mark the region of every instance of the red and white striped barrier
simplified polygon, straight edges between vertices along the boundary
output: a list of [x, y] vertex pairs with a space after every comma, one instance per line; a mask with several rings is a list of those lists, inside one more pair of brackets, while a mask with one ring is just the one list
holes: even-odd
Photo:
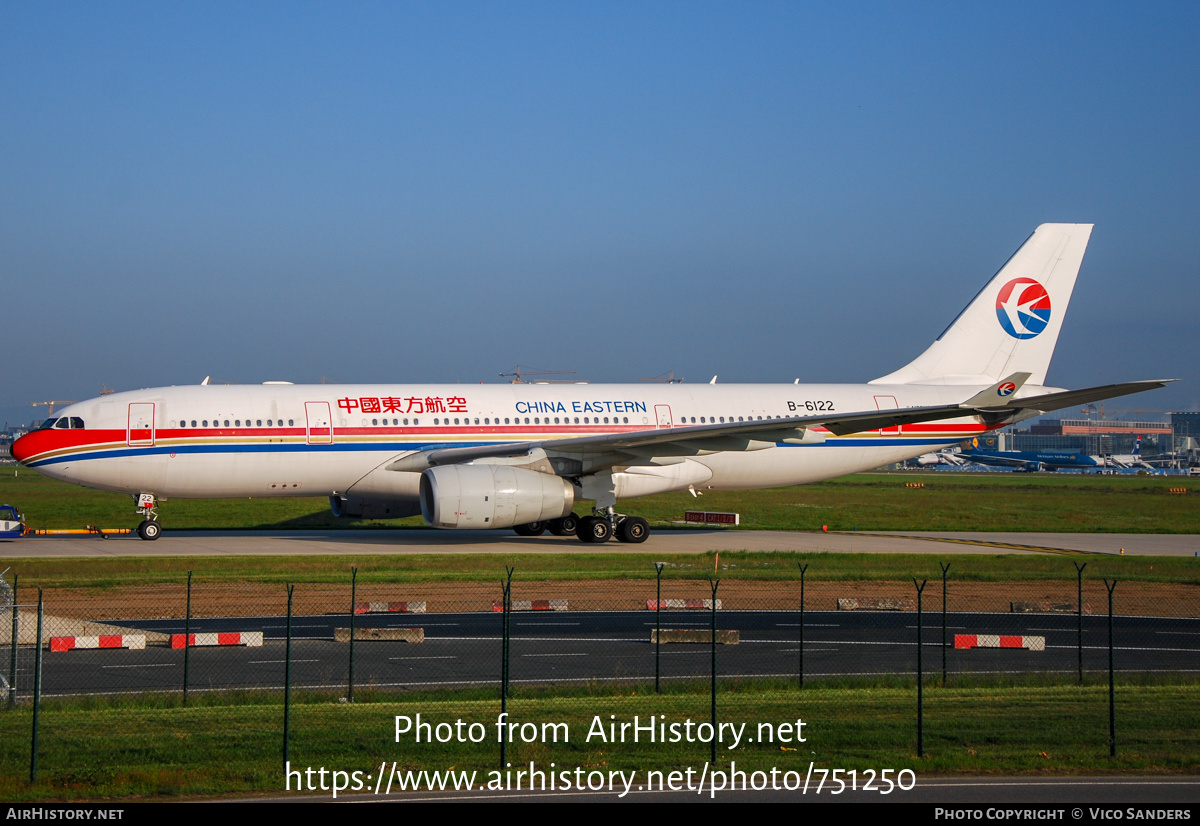
[[354, 605], [354, 614], [377, 613], [426, 613], [426, 601], [420, 601], [416, 602], [398, 601], [390, 602], [359, 602]]
[[[188, 635], [188, 647], [234, 646], [261, 647], [263, 643], [263, 634], [260, 630], [251, 632], [234, 632], [200, 633]], [[171, 639], [171, 649], [181, 649], [185, 647], [185, 634], [172, 634]]]
[[50, 651], [67, 651], [75, 649], [122, 649], [141, 650], [145, 649], [145, 634], [134, 635], [69, 636], [50, 637]]
[[[661, 608], [666, 609], [705, 609], [712, 610], [713, 606], [713, 599], [666, 599], [661, 601]], [[660, 607], [658, 601], [654, 600], [647, 600], [647, 610], [656, 610]], [[722, 602], [719, 598], [716, 602], [716, 610], [721, 610], [722, 606]]]
[[982, 648], [1004, 648], [1025, 649], [1033, 651], [1045, 651], [1045, 636], [969, 635], [962, 635], [956, 634], [954, 638], [954, 648], [959, 649]]
[[[511, 610], [518, 611], [537, 611], [541, 610], [558, 611], [568, 610], [568, 600], [562, 599], [554, 599], [552, 600], [512, 600], [511, 605]], [[503, 612], [503, 601], [493, 601], [493, 612]]]

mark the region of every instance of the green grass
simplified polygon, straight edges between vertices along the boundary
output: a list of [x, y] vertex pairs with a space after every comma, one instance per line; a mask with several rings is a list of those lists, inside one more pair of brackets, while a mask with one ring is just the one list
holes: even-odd
[[[892, 530], [1200, 533], [1200, 481], [1186, 477], [1090, 476], [1075, 474], [947, 473], [913, 472], [861, 474], [804, 486], [753, 491], [709, 492], [696, 499], [684, 492], [621, 501], [622, 511], [642, 515], [659, 528], [671, 525], [689, 509], [740, 512], [744, 529], [819, 530], [825, 524], [832, 530]], [[168, 529], [317, 529], [422, 527], [420, 517], [390, 521], [334, 520], [325, 498], [212, 500], [171, 499], [160, 506], [161, 519]], [[129, 496], [80, 488], [23, 469], [0, 473], [0, 501], [19, 506], [33, 528], [132, 527], [138, 522]], [[924, 481], [924, 489], [905, 488], [905, 481]], [[1169, 494], [1171, 487], [1188, 487], [1188, 494]]]
[[[853, 769], [909, 768], [918, 773], [1194, 773], [1200, 762], [1200, 687], [1191, 682], [1146, 684], [1122, 681], [1117, 690], [1118, 756], [1108, 757], [1107, 686], [1006, 685], [941, 688], [930, 684], [925, 691], [925, 758], [916, 756], [915, 693], [912, 687], [786, 689], [752, 684], [724, 686], [717, 703], [720, 721], [747, 724], [747, 735], [756, 734], [758, 724], [806, 721], [806, 743], [743, 743], [736, 750], [720, 749], [719, 767], [806, 772], [810, 759], [819, 767]], [[38, 783], [28, 784], [31, 712], [26, 708], [0, 713], [0, 797], [7, 799], [69, 799], [281, 792], [282, 708], [277, 697], [211, 698], [190, 707], [144, 699], [46, 702], [41, 715]], [[489, 771], [499, 763], [499, 745], [493, 740], [499, 700], [474, 693], [344, 704], [317, 697], [292, 705], [291, 765], [374, 772], [383, 760], [406, 769]], [[563, 696], [520, 692], [508, 703], [513, 722], [565, 722], [570, 729], [569, 743], [513, 743], [507, 758], [516, 768], [532, 760], [545, 769], [552, 760], [561, 769], [700, 769], [710, 753], [707, 743], [611, 743], [585, 738], [597, 714], [603, 723], [662, 714], [667, 723], [709, 720], [708, 692], [685, 686], [656, 697], [648, 685], [615, 690], [592, 687]], [[480, 744], [415, 744], [409, 735], [395, 743], [394, 715], [417, 715], [430, 722], [476, 721], [488, 726], [488, 740]]]
[[[53, 558], [13, 558], [3, 563], [20, 577], [20, 588], [101, 588], [183, 582], [190, 569], [196, 583], [301, 583], [348, 584], [352, 565], [358, 568], [358, 583], [497, 582], [506, 566], [515, 568], [514, 581], [654, 580], [657, 574], [651, 559], [617, 553], [577, 554], [493, 554], [319, 556], [139, 557], [129, 556], [93, 559]], [[1122, 581], [1200, 585], [1200, 563], [1189, 557], [1111, 556], [1069, 557], [1023, 554], [1002, 555], [956, 554], [954, 545], [947, 545], [946, 555], [761, 552], [721, 552], [717, 573], [723, 581], [799, 581], [798, 563], [807, 563], [806, 581], [909, 581], [914, 576], [940, 581], [939, 561], [953, 560], [949, 582], [1075, 582], [1076, 572], [1071, 560], [1087, 561], [1086, 581], [1093, 582], [1105, 577]], [[714, 572], [713, 553], [681, 555], [661, 554], [654, 560], [667, 562], [663, 580], [705, 580]]]

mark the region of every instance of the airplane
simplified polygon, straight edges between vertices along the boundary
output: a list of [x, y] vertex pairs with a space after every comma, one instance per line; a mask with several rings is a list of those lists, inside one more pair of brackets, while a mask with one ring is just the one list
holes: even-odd
[[[865, 384], [710, 384], [297, 385], [282, 381], [240, 386], [193, 385], [120, 392], [69, 405], [13, 444], [14, 459], [51, 477], [95, 488], [129, 493], [137, 500], [140, 538], [153, 541], [162, 533], [156, 506], [169, 499], [327, 495], [334, 515], [357, 518], [399, 518], [420, 513], [430, 526], [451, 529], [513, 528], [520, 535], [574, 535], [584, 542], [643, 542], [650, 533], [645, 518], [616, 511], [617, 500], [671, 491], [754, 489], [812, 482], [898, 462], [1046, 412], [1165, 386], [1170, 379], [1129, 382], [1071, 391], [1045, 385], [1045, 378], [1093, 224], [1040, 225], [936, 340], [910, 364]], [[594, 503], [585, 516], [572, 513], [578, 500]]]
[[1141, 442], [1141, 438], [1140, 435], [1136, 438], [1132, 454], [1125, 454], [1107, 455], [1103, 457], [1109, 465], [1122, 468], [1136, 468], [1153, 469], [1154, 465], [1142, 457], [1140, 452]]
[[960, 459], [977, 464], [1006, 467], [1022, 471], [1053, 471], [1061, 469], [1092, 469], [1106, 467], [1105, 458], [1077, 452], [1049, 451], [1003, 451], [980, 449], [977, 438], [972, 440], [972, 447], [960, 451], [955, 455]]
[[1141, 458], [1140, 451], [1140, 437], [1137, 438], [1132, 454], [1112, 455], [1094, 455], [1077, 452], [1055, 451], [1001, 451], [982, 448], [978, 438], [972, 439], [969, 448], [950, 454], [944, 452], [936, 455], [947, 458], [947, 464], [955, 460], [959, 463], [972, 462], [985, 465], [1007, 467], [1017, 470], [1030, 471], [1054, 471], [1062, 469], [1096, 470], [1117, 468], [1126, 469], [1137, 467], [1151, 469], [1152, 465]]

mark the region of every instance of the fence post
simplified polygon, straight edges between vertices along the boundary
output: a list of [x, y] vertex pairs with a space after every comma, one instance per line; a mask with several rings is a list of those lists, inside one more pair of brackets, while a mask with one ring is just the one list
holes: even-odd
[[927, 579], [918, 583], [914, 576], [913, 581], [917, 591], [917, 689], [917, 747], [918, 757], [924, 757], [923, 744], [923, 688], [922, 629], [923, 620], [922, 595]]
[[287, 608], [285, 658], [285, 682], [284, 713], [283, 754], [285, 773], [289, 764], [290, 732], [290, 678], [292, 627], [292, 617], [294, 584], [287, 584]]
[[942, 638], [941, 642], [942, 654], [942, 687], [946, 687], [947, 677], [947, 573], [951, 563], [947, 563], [943, 564], [939, 561], [942, 571]]
[[1113, 591], [1117, 583], [1115, 579], [1110, 583], [1105, 577], [1104, 581], [1108, 591], [1108, 652], [1109, 674], [1109, 733], [1110, 757], [1116, 757], [1115, 722], [1115, 695], [1114, 662], [1113, 617]]
[[19, 618], [17, 590], [19, 575], [14, 574], [13, 585], [12, 632], [11, 641], [12, 642], [8, 704], [10, 709], [15, 706], [18, 662]]
[[802, 564], [797, 563], [800, 571], [801, 577], [800, 614], [799, 635], [799, 688], [803, 689], [804, 683], [804, 635], [805, 613], [805, 574], [809, 563]]
[[349, 626], [350, 637], [349, 644], [348, 687], [347, 701], [352, 703], [354, 700], [354, 642], [356, 599], [356, 586], [357, 566], [352, 567], [352, 587]]
[[30, 783], [36, 783], [37, 778], [41, 688], [42, 680], [42, 644], [44, 617], [43, 590], [38, 588], [38, 607], [36, 633], [36, 645], [34, 689], [30, 776]]
[[190, 569], [187, 573], [186, 600], [184, 646], [183, 689], [182, 703], [186, 707], [188, 698], [189, 680], [190, 635], [191, 600], [192, 578], [193, 573]]
[[1083, 610], [1082, 591], [1082, 572], [1086, 568], [1088, 563], [1085, 562], [1082, 566], [1073, 561], [1077, 571], [1077, 649], [1078, 671], [1078, 684], [1082, 687], [1084, 680], [1083, 672], [1082, 619]]
[[655, 646], [655, 694], [660, 693], [660, 657], [661, 635], [661, 584], [662, 574], [665, 562], [655, 562], [657, 583], [656, 590], [656, 623]]
[[716, 627], [717, 593], [720, 580], [710, 580], [711, 592], [710, 626], [711, 670], [711, 721], [712, 729], [711, 752], [711, 765], [715, 769], [717, 761], [717, 704]]
[[506, 580], [501, 582], [502, 588], [502, 663], [501, 686], [501, 719], [505, 722], [501, 727], [500, 735], [501, 747], [501, 770], [506, 769], [507, 755], [507, 707], [509, 672], [509, 635], [510, 631], [509, 614], [511, 607], [511, 577], [514, 569], [506, 566]]

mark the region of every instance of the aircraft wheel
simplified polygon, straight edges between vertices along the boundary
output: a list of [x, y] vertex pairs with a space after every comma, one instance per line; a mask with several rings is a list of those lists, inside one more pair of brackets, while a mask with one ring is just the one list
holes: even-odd
[[611, 524], [607, 518], [594, 516], [590, 516], [580, 519], [577, 532], [577, 536], [581, 541], [589, 543], [603, 543], [610, 539], [612, 535]]
[[645, 541], [650, 534], [648, 523], [643, 518], [632, 516], [621, 520], [618, 524], [616, 533], [619, 541], [627, 543], [640, 543]]
[[514, 532], [521, 536], [532, 537], [541, 535], [546, 529], [546, 522], [534, 522], [526, 524], [514, 526]]
[[565, 516], [559, 519], [552, 520], [547, 523], [548, 529], [550, 533], [556, 536], [576, 536], [580, 521], [579, 517], [572, 513]]
[[162, 529], [158, 522], [153, 520], [145, 520], [138, 525], [137, 532], [142, 540], [152, 541], [157, 539], [161, 534]]

